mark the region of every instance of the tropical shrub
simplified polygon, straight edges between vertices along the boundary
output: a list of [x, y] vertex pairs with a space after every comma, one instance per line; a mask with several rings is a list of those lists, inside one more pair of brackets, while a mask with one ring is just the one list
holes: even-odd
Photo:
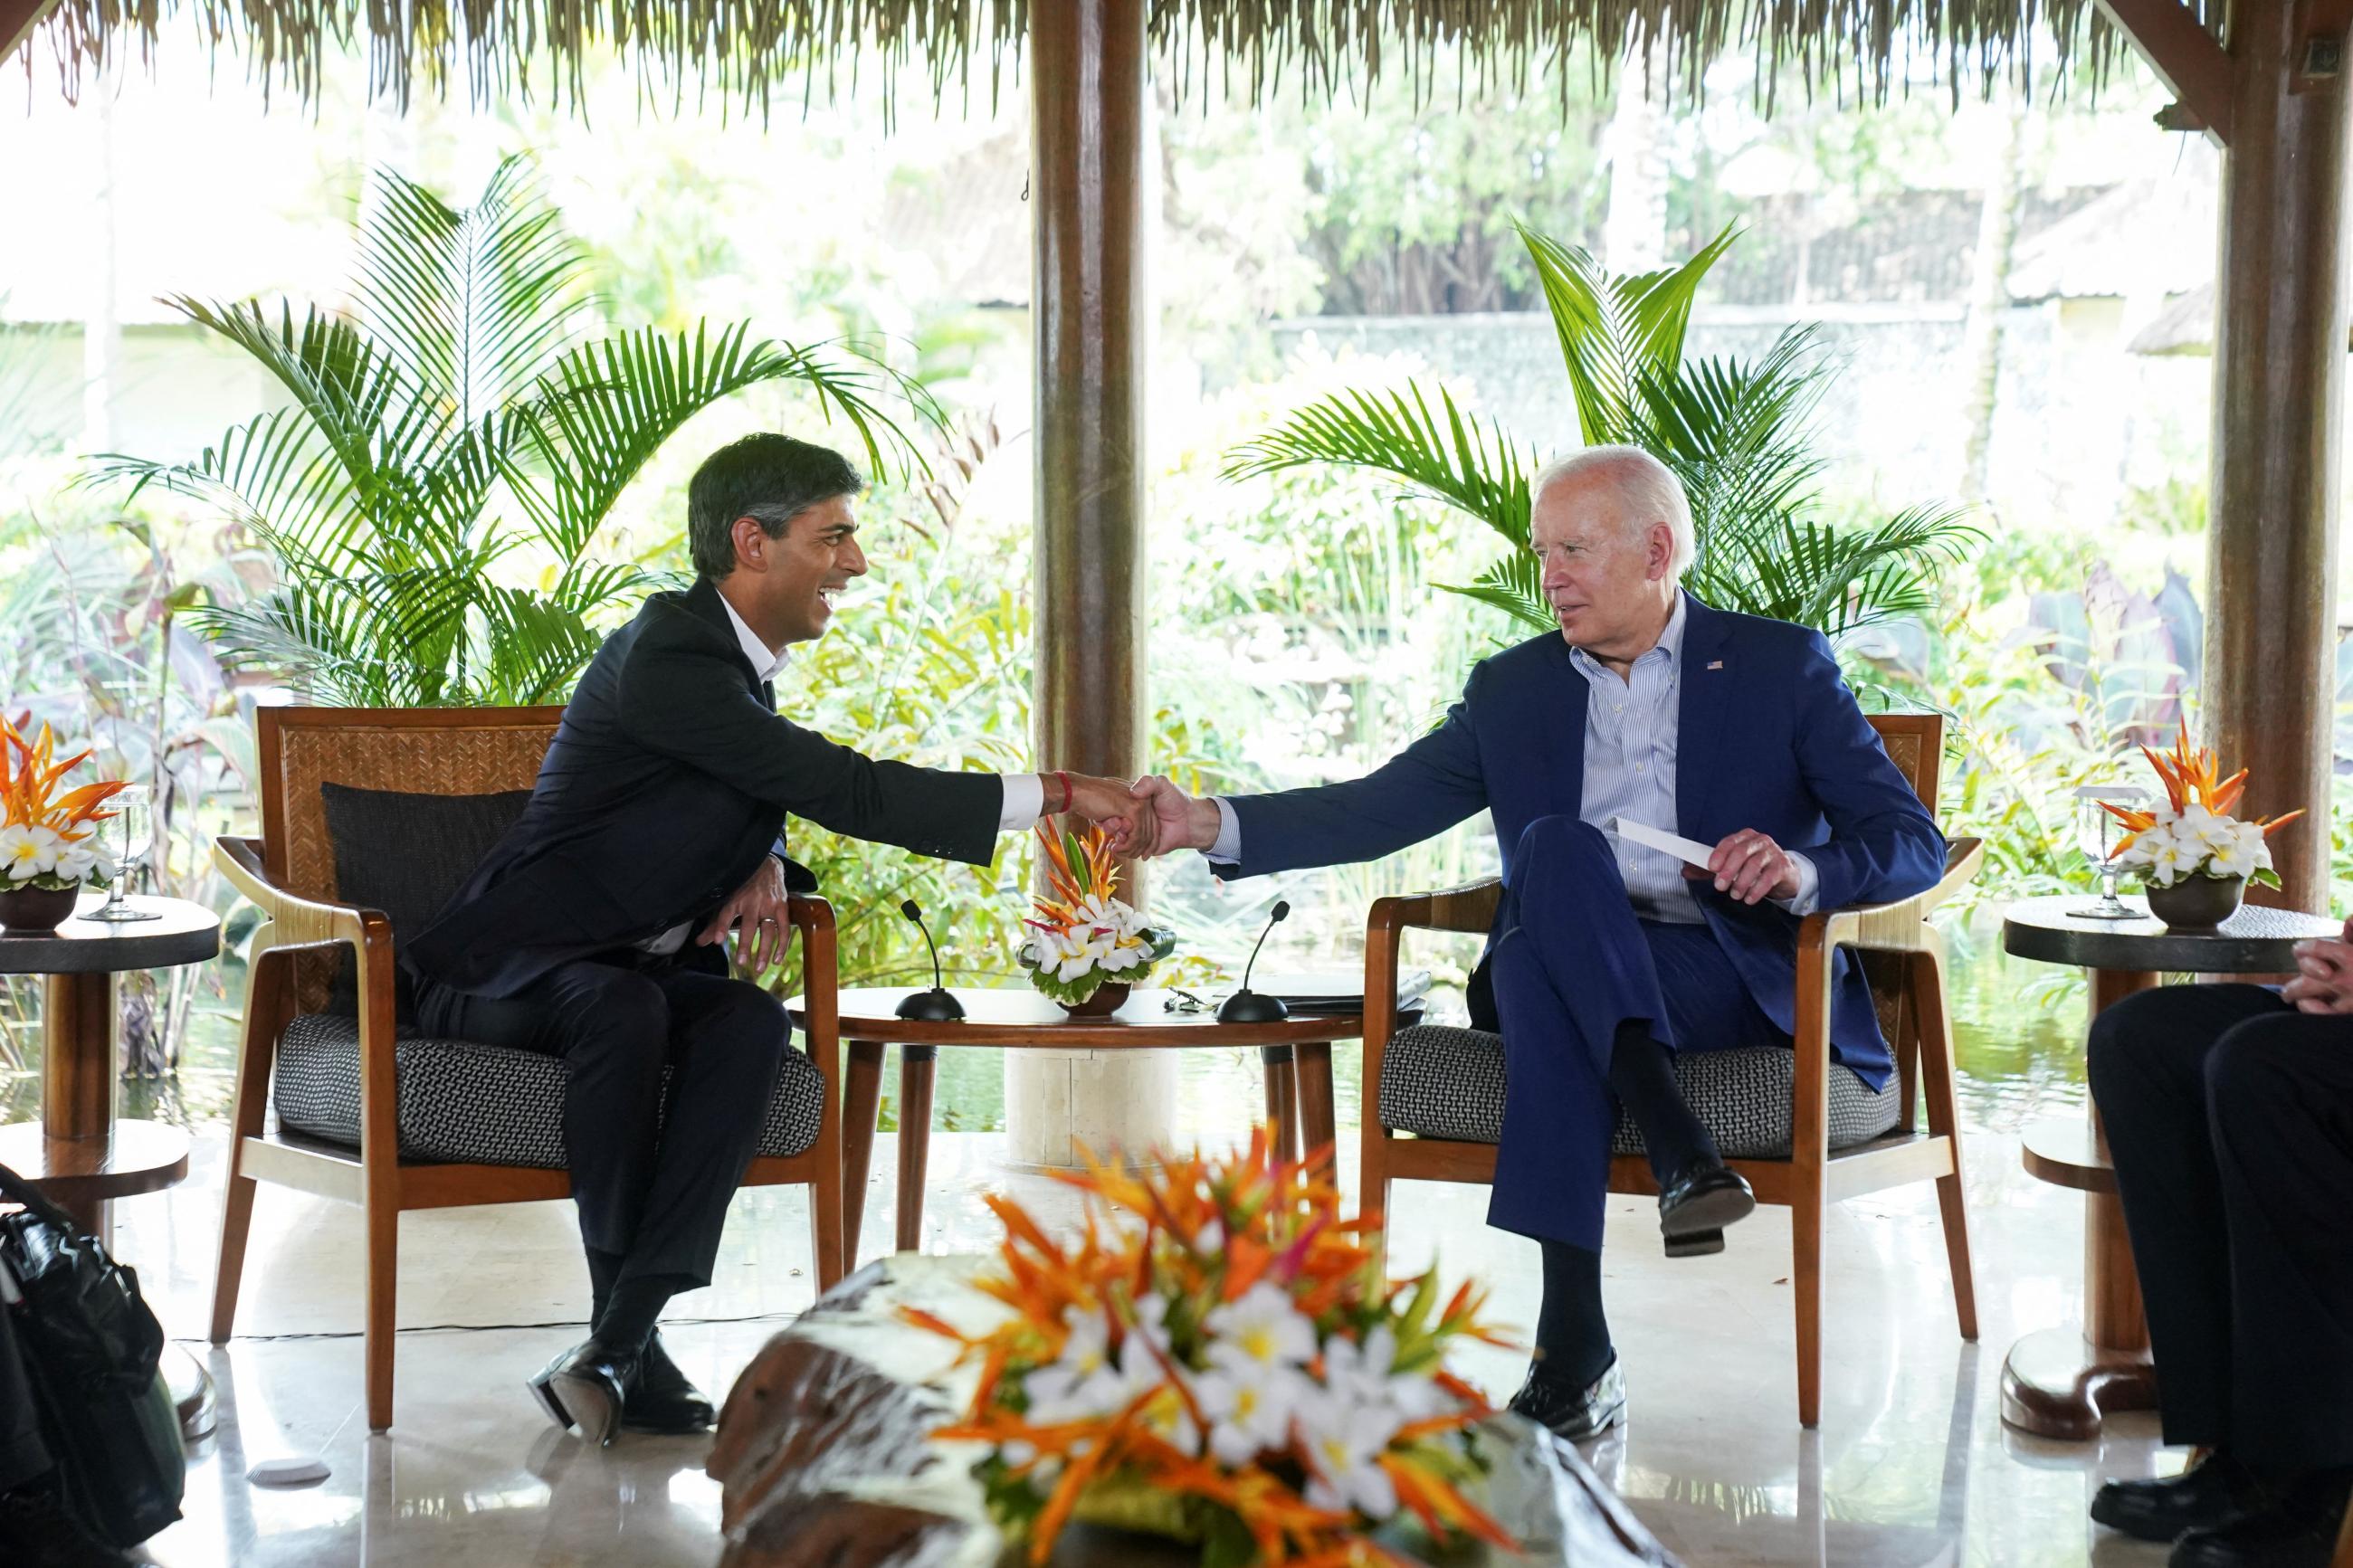
[[[1736, 236], [1729, 227], [1680, 268], [1638, 276], [1607, 276], [1588, 254], [1520, 226], [1556, 331], [1585, 445], [1632, 444], [1658, 457], [1682, 480], [1693, 510], [1699, 553], [1684, 582], [1701, 599], [1720, 607], [1810, 625], [1832, 635], [1934, 606], [1934, 573], [1982, 536], [1953, 507], [1923, 505], [1854, 529], [1835, 528], [1816, 515], [1822, 459], [1815, 454], [1808, 423], [1827, 384], [1831, 367], [1811, 328], [1787, 328], [1760, 359], [1684, 359], [1683, 346], [1697, 289]], [[1557, 626], [1539, 591], [1540, 567], [1528, 547], [1535, 454], [1494, 422], [1466, 414], [1442, 387], [1435, 401], [1411, 380], [1400, 391], [1349, 391], [1321, 398], [1230, 453], [1225, 472], [1237, 479], [1313, 463], [1360, 467], [1403, 479], [1411, 490], [1475, 517], [1504, 539], [1510, 551], [1457, 592], [1487, 603], [1535, 631]]]
[[607, 618], [662, 579], [636, 562], [598, 558], [596, 538], [625, 488], [667, 438], [702, 408], [760, 383], [796, 382], [853, 427], [872, 467], [887, 468], [905, 448], [904, 434], [876, 399], [895, 393], [930, 419], [930, 400], [911, 384], [860, 354], [756, 338], [746, 324], [584, 336], [575, 329], [584, 258], [523, 160], [502, 163], [474, 207], [459, 210], [387, 169], [381, 201], [362, 215], [353, 310], [172, 298], [173, 309], [249, 355], [276, 380], [289, 402], [232, 426], [194, 463], [111, 456], [96, 464], [95, 478], [180, 491], [248, 530], [271, 556], [277, 584], [252, 597], [211, 597], [187, 613], [231, 664], [270, 670], [314, 700], [346, 705], [500, 705], [559, 700], [597, 647]]

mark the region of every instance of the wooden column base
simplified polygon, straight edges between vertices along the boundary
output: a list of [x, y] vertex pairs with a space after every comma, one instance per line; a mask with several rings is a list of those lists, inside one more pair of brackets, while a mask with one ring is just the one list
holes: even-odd
[[2004, 1424], [2036, 1436], [2064, 1441], [2088, 1441], [2098, 1436], [2105, 1417], [2118, 1411], [2156, 1409], [2158, 1402], [2157, 1377], [2147, 1351], [2125, 1351], [2095, 1345], [2073, 1327], [2049, 1330], [2027, 1335], [2014, 1343], [2004, 1364], [2001, 1384], [2001, 1414]]
[[186, 1177], [190, 1145], [186, 1133], [177, 1128], [145, 1121], [127, 1120], [114, 1123], [111, 1132], [69, 1140], [45, 1136], [40, 1124], [26, 1122], [0, 1127], [0, 1161], [31, 1183], [103, 1244], [110, 1242], [106, 1205], [114, 1198], [160, 1191]]

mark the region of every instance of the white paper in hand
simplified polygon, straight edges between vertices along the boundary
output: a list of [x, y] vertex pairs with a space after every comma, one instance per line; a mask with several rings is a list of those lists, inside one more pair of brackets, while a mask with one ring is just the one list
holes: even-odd
[[1628, 840], [1667, 854], [1702, 869], [1706, 868], [1715, 847], [1618, 816], [1610, 820], [1609, 831]]

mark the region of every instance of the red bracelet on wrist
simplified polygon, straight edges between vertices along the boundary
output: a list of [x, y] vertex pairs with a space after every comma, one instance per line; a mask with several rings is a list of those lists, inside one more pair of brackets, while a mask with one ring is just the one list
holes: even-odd
[[1074, 797], [1074, 791], [1066, 771], [1056, 770], [1052, 775], [1060, 784], [1061, 790], [1060, 803], [1054, 814], [1064, 814], [1070, 810]]

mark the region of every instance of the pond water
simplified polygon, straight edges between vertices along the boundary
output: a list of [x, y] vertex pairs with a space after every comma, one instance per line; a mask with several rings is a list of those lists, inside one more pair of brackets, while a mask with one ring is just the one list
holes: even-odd
[[[2081, 1045], [2085, 992], [2079, 973], [2010, 959], [2000, 951], [1997, 930], [1982, 928], [1953, 936], [1955, 1028], [1964, 1123], [1981, 1130], [2007, 1131], [2082, 1104], [2084, 1093]], [[192, 1125], [226, 1119], [237, 1032], [237, 1017], [214, 1010], [194, 1016], [177, 1079], [124, 1083], [121, 1113]], [[1180, 1053], [1177, 1126], [1188, 1128], [1245, 1126], [1262, 1113], [1262, 1086], [1255, 1049], [1192, 1049]], [[949, 1131], [997, 1131], [1005, 1125], [1003, 1052], [992, 1049], [946, 1050], [938, 1060], [936, 1124]], [[1349, 1042], [1335, 1047], [1336, 1112], [1342, 1127], [1357, 1125], [1360, 1047]], [[22, 1072], [0, 1091], [0, 1121], [30, 1119], [38, 1110], [37, 1075]], [[896, 1051], [886, 1064], [882, 1126], [896, 1129]]]

